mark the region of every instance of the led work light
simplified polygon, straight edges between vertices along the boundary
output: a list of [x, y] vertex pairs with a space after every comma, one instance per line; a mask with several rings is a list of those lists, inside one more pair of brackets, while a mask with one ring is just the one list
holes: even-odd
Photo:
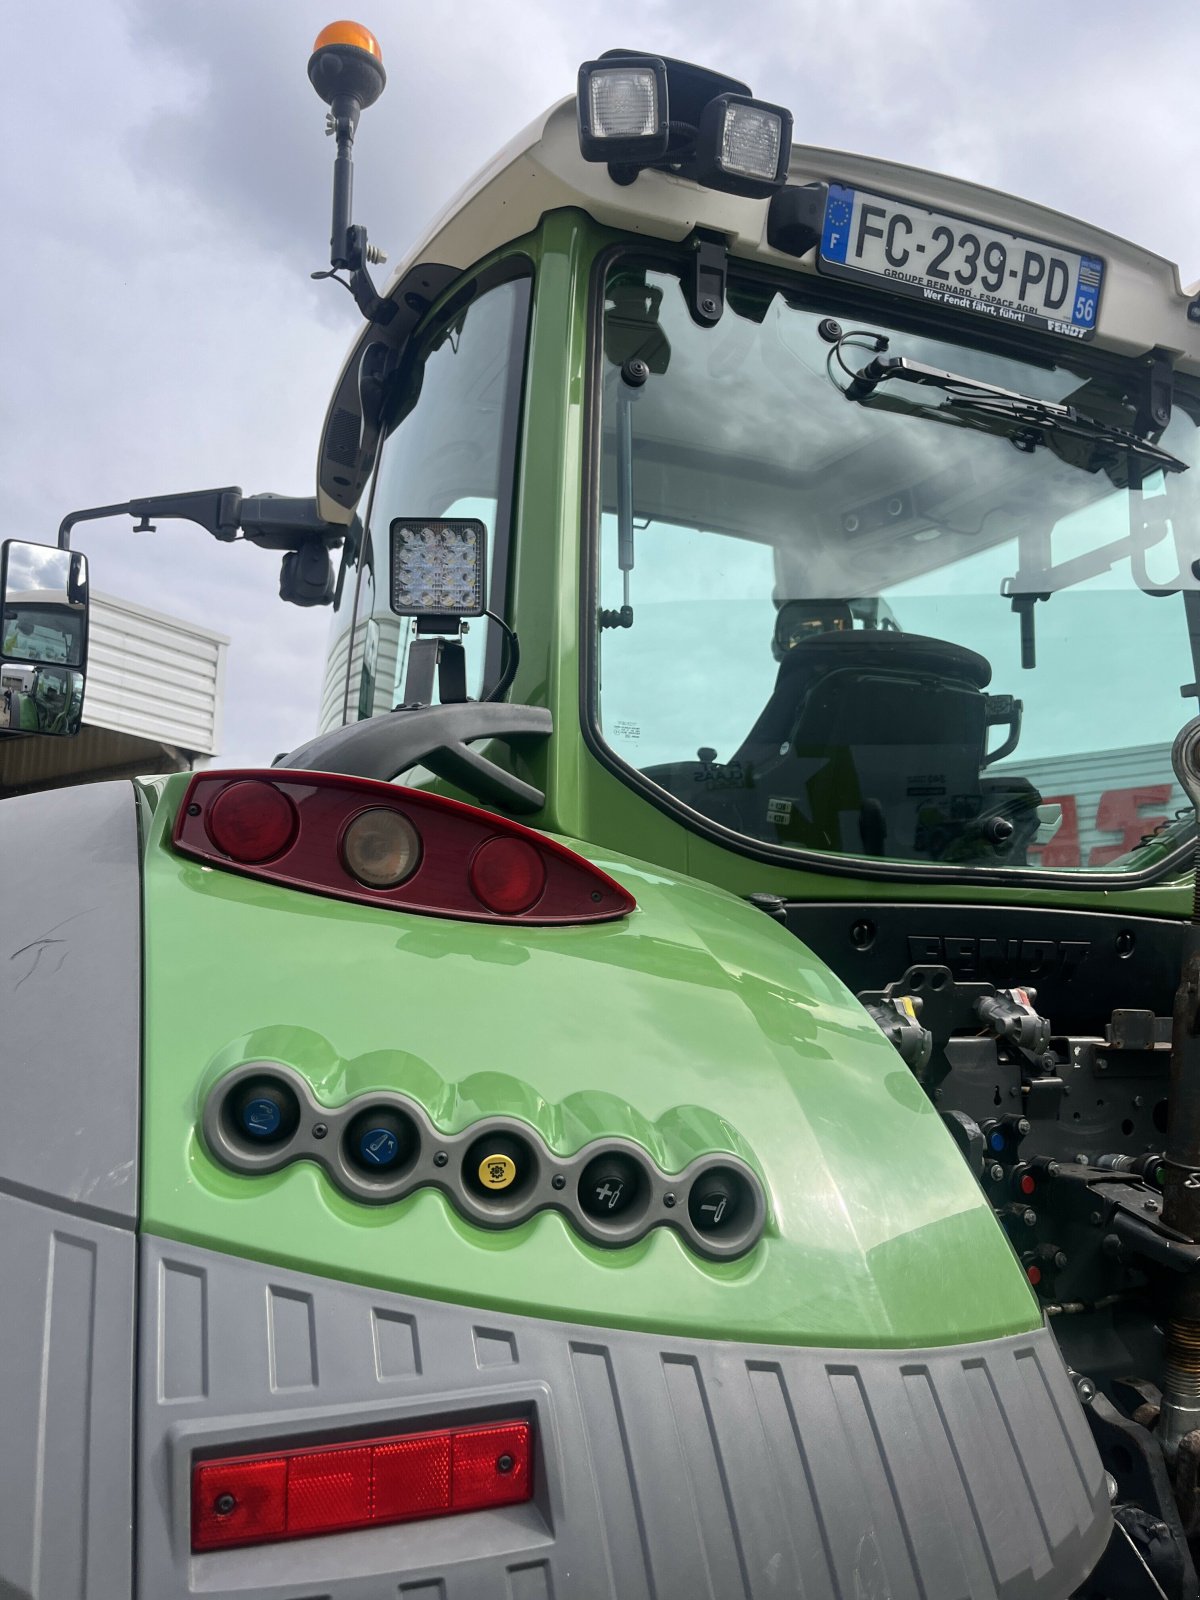
[[793, 118], [789, 110], [734, 94], [721, 94], [709, 102], [702, 111], [697, 136], [694, 175], [705, 186], [751, 197], [768, 197], [785, 183], [789, 164]]
[[667, 153], [669, 138], [667, 78], [665, 62], [658, 57], [626, 57], [585, 62], [579, 70], [577, 99], [580, 149], [585, 160], [620, 164], [633, 163], [640, 166], [660, 160]]
[[477, 519], [397, 519], [391, 523], [391, 608], [395, 614], [411, 616], [471, 617], [483, 615], [486, 606], [485, 591], [486, 526]]

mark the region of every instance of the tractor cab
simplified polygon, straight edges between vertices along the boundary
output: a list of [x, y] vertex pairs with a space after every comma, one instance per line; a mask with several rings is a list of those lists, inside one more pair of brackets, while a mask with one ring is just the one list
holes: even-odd
[[[658, 67], [619, 54], [582, 68], [580, 101], [556, 108], [491, 165], [399, 269], [384, 301], [396, 316], [367, 326], [344, 368], [322, 439], [317, 503], [327, 518], [363, 517], [341, 552], [321, 717], [323, 731], [437, 699], [432, 661], [447, 663], [440, 696], [544, 705], [555, 720], [546, 745], [492, 753], [544, 793], [543, 826], [619, 844], [729, 882], [785, 893], [810, 877], [1055, 885], [1081, 892], [1169, 878], [1188, 850], [1170, 754], [1180, 693], [1200, 678], [1195, 458], [1200, 400], [1200, 331], [1170, 266], [1074, 220], [952, 180], [799, 146], [767, 171], [785, 115], [715, 75], [667, 62], [661, 84], [693, 107], [695, 148], [658, 152], [650, 135], [598, 134], [587, 118], [659, 93]], [[1115, 756], [1131, 780], [1117, 800], [1095, 791], [1095, 768]], [[718, 118], [748, 171], [735, 173], [707, 150]], [[429, 587], [422, 615], [411, 577], [469, 576], [459, 592]]]

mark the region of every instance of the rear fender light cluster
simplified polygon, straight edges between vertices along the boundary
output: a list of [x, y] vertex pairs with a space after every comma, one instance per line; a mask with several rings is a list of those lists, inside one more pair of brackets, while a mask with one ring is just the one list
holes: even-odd
[[511, 1421], [196, 1462], [192, 1478], [192, 1550], [199, 1552], [310, 1537], [521, 1503], [533, 1498], [533, 1430], [528, 1420]]
[[203, 772], [192, 779], [176, 819], [172, 841], [177, 851], [205, 864], [321, 895], [413, 912], [475, 921], [556, 925], [612, 920], [636, 910], [636, 901], [620, 884], [578, 855], [544, 835], [486, 811], [444, 797], [372, 780], [315, 772], [298, 773], [269, 771]]

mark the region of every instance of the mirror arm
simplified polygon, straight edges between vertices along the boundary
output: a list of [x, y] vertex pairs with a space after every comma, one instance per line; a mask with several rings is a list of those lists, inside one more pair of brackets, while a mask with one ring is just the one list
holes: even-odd
[[123, 503], [83, 509], [65, 515], [58, 528], [58, 547], [69, 550], [72, 528], [82, 522], [127, 515], [139, 520], [136, 531], [154, 531], [150, 518], [171, 518], [192, 521], [223, 542], [231, 542], [240, 537], [265, 549], [296, 552], [318, 539], [329, 548], [340, 544], [348, 531], [344, 525], [328, 523], [317, 514], [315, 497], [303, 498], [267, 494], [245, 497], [237, 486], [136, 499]]
[[240, 487], [228, 487], [219, 489], [135, 499], [121, 504], [81, 509], [67, 514], [59, 525], [58, 548], [69, 549], [72, 529], [77, 523], [123, 515], [138, 519], [138, 531], [155, 531], [149, 519], [153, 516], [184, 519], [195, 522], [223, 541], [232, 541], [237, 536], [242, 498]]

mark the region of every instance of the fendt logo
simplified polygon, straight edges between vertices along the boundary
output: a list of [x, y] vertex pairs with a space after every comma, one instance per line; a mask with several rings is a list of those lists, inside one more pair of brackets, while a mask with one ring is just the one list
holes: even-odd
[[943, 965], [949, 968], [956, 978], [992, 981], [1001, 980], [1004, 985], [1054, 975], [1068, 982], [1083, 964], [1091, 947], [1090, 941], [1014, 938], [1010, 939], [932, 936], [908, 936], [910, 964]]

